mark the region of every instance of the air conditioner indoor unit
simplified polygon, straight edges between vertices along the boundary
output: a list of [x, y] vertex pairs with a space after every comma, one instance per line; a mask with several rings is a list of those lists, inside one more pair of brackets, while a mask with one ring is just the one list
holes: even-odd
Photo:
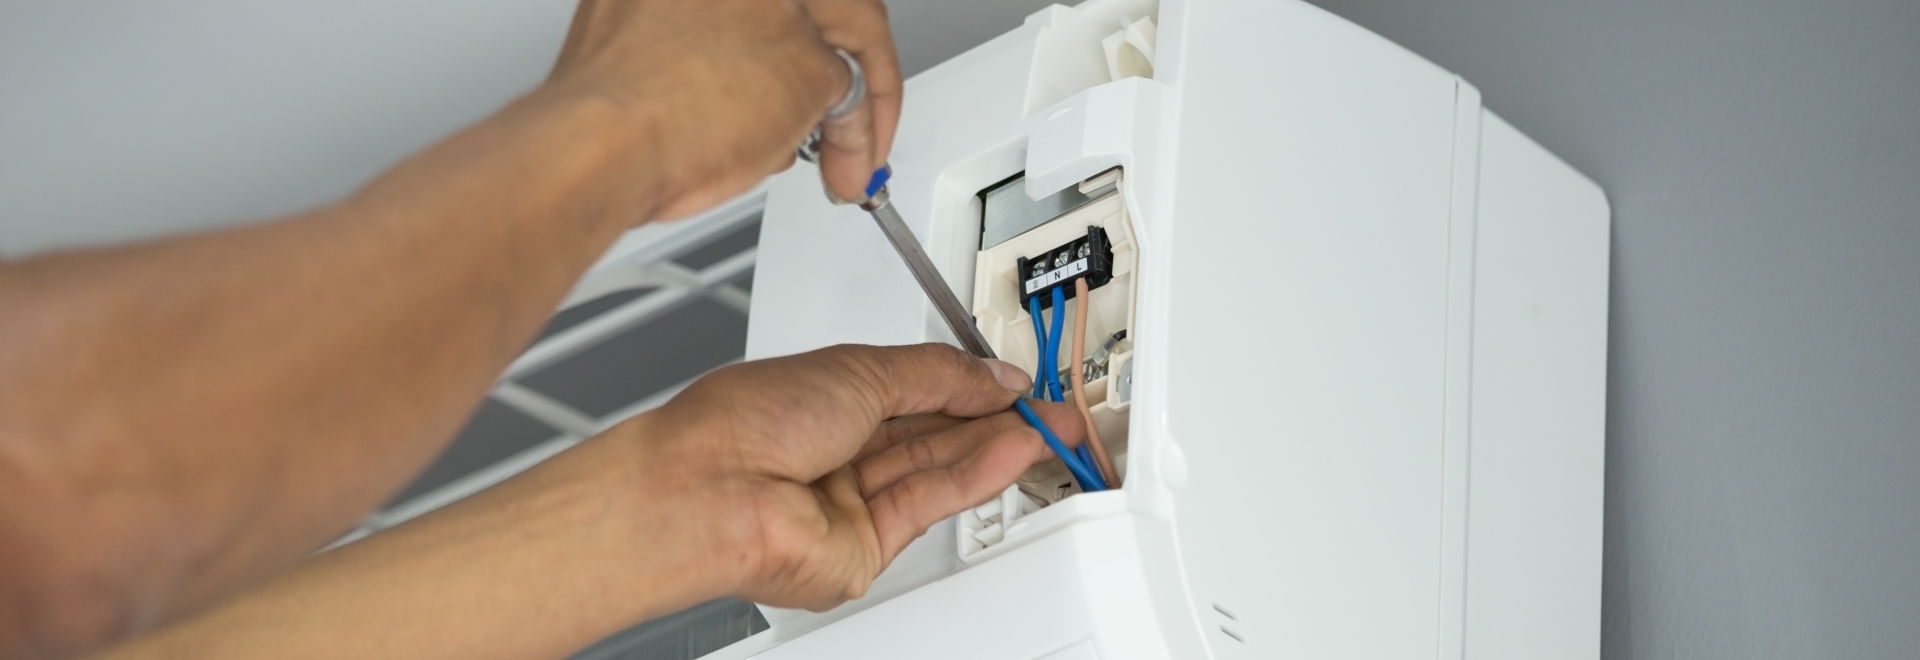
[[[1597, 658], [1599, 649], [1603, 444], [1610, 211], [1601, 189], [1487, 110], [1469, 83], [1381, 37], [1305, 3], [1282, 0], [1098, 0], [1036, 12], [1021, 27], [911, 79], [892, 161], [892, 199], [1003, 358], [1031, 367], [1040, 360], [1019, 267], [1098, 233], [1111, 276], [1087, 296], [1087, 344], [1106, 349], [1091, 360], [1068, 355], [1052, 368], [1085, 370], [1093, 415], [1126, 478], [1121, 489], [1081, 494], [1056, 460], [1032, 469], [1008, 492], [935, 528], [912, 544], [861, 599], [825, 613], [763, 610], [771, 629], [709, 657], [1114, 660], [1125, 658]], [[825, 201], [817, 172], [803, 163], [769, 185], [751, 305], [748, 358], [772, 357], [845, 342], [903, 344], [954, 339], [864, 212]]]

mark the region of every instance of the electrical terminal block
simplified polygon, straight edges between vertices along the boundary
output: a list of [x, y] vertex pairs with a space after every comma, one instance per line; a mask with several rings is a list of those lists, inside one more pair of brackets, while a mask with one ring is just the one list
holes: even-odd
[[[1022, 307], [1027, 306], [1032, 298], [1039, 296], [1042, 309], [1050, 308], [1052, 304], [1050, 289], [1055, 286], [1070, 285], [1075, 278], [1085, 277], [1090, 290], [1103, 286], [1113, 279], [1113, 256], [1112, 247], [1105, 230], [1098, 225], [1089, 225], [1085, 236], [1033, 258], [1020, 257], [1015, 264], [1020, 275], [1019, 300]], [[1066, 299], [1073, 299], [1077, 294], [1072, 286], [1064, 286]]]

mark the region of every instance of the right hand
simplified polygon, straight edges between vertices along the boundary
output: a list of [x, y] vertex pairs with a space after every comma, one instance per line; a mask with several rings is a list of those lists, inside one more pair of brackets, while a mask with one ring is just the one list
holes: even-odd
[[850, 87], [849, 70], [833, 49], [844, 49], [861, 61], [869, 91], [860, 109], [827, 127], [821, 148], [823, 175], [830, 189], [842, 199], [862, 199], [868, 176], [885, 160], [900, 111], [901, 76], [884, 6], [880, 0], [582, 0], [547, 86], [534, 93], [608, 100], [639, 125], [664, 175], [657, 185], [653, 216], [664, 218], [684, 217], [745, 192], [767, 176], [790, 167], [796, 147]]

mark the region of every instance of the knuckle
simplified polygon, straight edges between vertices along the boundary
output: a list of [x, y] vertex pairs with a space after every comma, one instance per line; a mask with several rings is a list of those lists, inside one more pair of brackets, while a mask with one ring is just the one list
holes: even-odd
[[925, 470], [936, 466], [939, 462], [938, 453], [926, 441], [913, 441], [903, 445], [903, 450], [910, 465], [919, 470]]
[[803, 362], [818, 364], [819, 373], [827, 373], [854, 380], [871, 377], [872, 370], [871, 357], [867, 347], [850, 344], [841, 344], [827, 347], [795, 357]]
[[860, 494], [863, 498], [870, 498], [878, 491], [882, 484], [878, 481], [882, 475], [872, 470], [867, 466], [863, 466], [856, 474], [857, 487]]
[[957, 376], [986, 374], [988, 380], [992, 380], [991, 374], [984, 371], [986, 366], [971, 355], [956, 347], [941, 343], [924, 344], [930, 352], [930, 358], [942, 369]]
[[934, 494], [930, 477], [938, 476], [930, 471], [917, 478], [903, 479], [895, 486], [898, 490], [897, 497], [900, 518], [905, 520], [917, 530], [923, 525], [924, 510]]
[[876, 359], [876, 347], [853, 344], [838, 344], [821, 350], [822, 355], [830, 360], [845, 367], [861, 369], [871, 369]]
[[842, 361], [853, 359], [862, 347], [854, 344], [842, 343], [822, 348], [805, 355], [835, 361]]

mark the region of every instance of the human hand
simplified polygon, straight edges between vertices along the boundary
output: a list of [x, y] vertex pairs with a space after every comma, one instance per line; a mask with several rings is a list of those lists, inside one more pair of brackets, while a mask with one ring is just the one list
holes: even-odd
[[[928, 345], [900, 347], [845, 346], [728, 367], [703, 377], [665, 406], [621, 424], [484, 492], [363, 540], [321, 554], [270, 584], [118, 650], [121, 657], [252, 658], [269, 648], [286, 657], [559, 658], [636, 623], [727, 594], [774, 606], [824, 610], [862, 595], [889, 562], [931, 524], [994, 496], [1050, 451], [1008, 406], [1030, 386], [1026, 374], [1006, 363], [977, 360], [949, 346]], [[1083, 433], [1078, 412], [1067, 404], [1032, 403], [1034, 409], [1064, 440], [1077, 445]]]
[[[607, 434], [633, 444], [646, 475], [637, 480], [659, 507], [675, 507], [675, 538], [702, 539], [723, 592], [768, 605], [824, 610], [864, 594], [871, 581], [909, 543], [936, 522], [998, 494], [1032, 464], [1050, 455], [1039, 435], [1007, 407], [1031, 385], [1025, 374], [1008, 363], [981, 361], [946, 345], [929, 344], [905, 347], [841, 346], [799, 355], [732, 366], [704, 377], [663, 407]], [[1078, 414], [1069, 405], [1033, 402], [1034, 410], [1065, 440], [1076, 445], [1083, 434]]]
[[830, 189], [842, 199], [862, 199], [867, 178], [886, 158], [900, 111], [901, 77], [884, 5], [878, 0], [582, 0], [548, 84], [535, 95], [608, 100], [642, 126], [663, 180], [656, 183], [656, 217], [686, 216], [745, 191], [767, 176], [791, 166], [795, 148], [850, 87], [849, 68], [832, 50], [844, 49], [860, 61], [868, 87], [867, 99], [853, 113], [826, 125], [821, 146], [822, 173]]

